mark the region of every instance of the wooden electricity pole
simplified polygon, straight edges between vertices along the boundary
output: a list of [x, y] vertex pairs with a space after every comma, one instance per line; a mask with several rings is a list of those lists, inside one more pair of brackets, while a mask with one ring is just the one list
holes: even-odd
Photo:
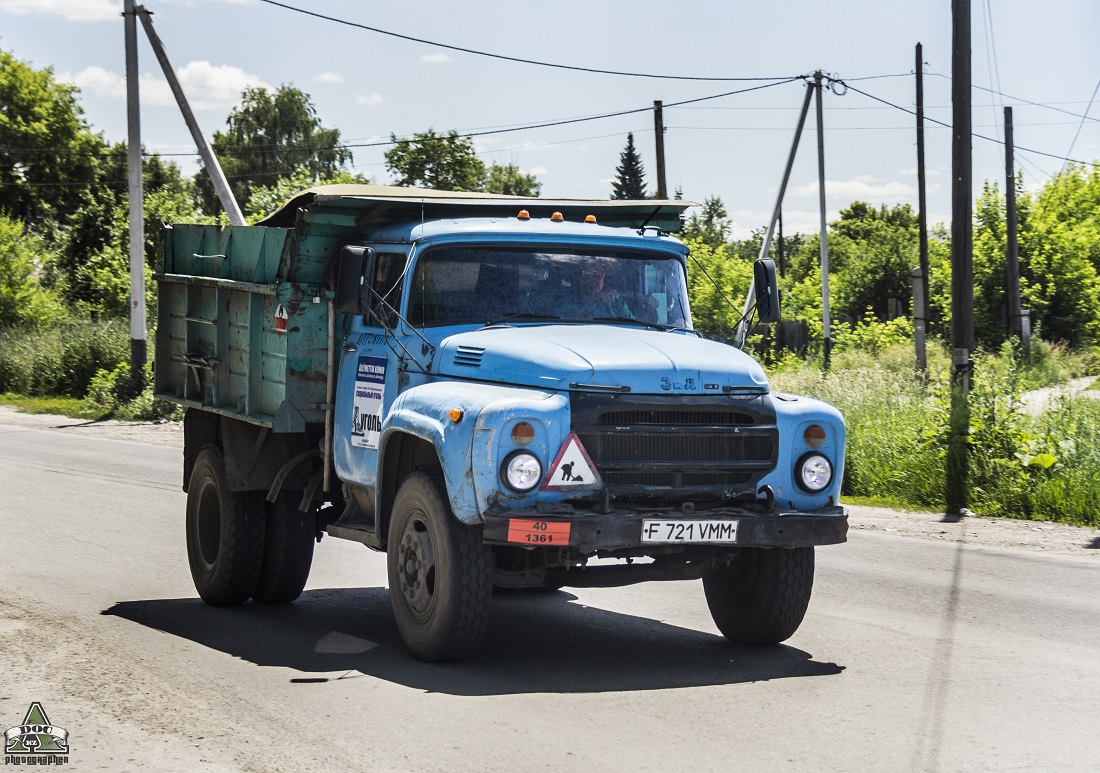
[[970, 414], [968, 401], [974, 344], [972, 239], [972, 153], [970, 0], [953, 0], [952, 107], [952, 224], [951, 228], [952, 292], [951, 338], [952, 342], [952, 378], [950, 434], [947, 448], [945, 494], [947, 514], [956, 518], [967, 514], [969, 457], [968, 442]]
[[916, 46], [916, 96], [918, 203], [919, 261], [919, 276], [917, 280], [920, 284], [919, 298], [915, 292], [913, 310], [917, 366], [920, 371], [926, 371], [927, 363], [925, 342], [930, 318], [928, 248], [927, 227], [924, 130], [923, 77], [923, 66], [922, 45], [918, 42]]
[[823, 85], [823, 74], [818, 70], [814, 75], [814, 87], [816, 94], [815, 110], [817, 126], [817, 138], [819, 185], [820, 233], [820, 254], [822, 289], [823, 357], [823, 366], [826, 371], [830, 369], [832, 344], [830, 312], [828, 246], [824, 144], [822, 93]]
[[663, 112], [663, 102], [655, 99], [654, 104], [655, 138], [656, 146], [657, 172], [657, 186], [656, 199], [661, 200], [667, 199], [667, 192], [665, 162]]
[[1010, 335], [1020, 338], [1026, 349], [1027, 342], [1023, 340], [1022, 311], [1019, 262], [1018, 257], [1018, 229], [1015, 190], [1016, 184], [1014, 164], [1014, 147], [1012, 106], [1005, 106], [1004, 111], [1006, 180], [1007, 268], [1007, 288], [1008, 330]]

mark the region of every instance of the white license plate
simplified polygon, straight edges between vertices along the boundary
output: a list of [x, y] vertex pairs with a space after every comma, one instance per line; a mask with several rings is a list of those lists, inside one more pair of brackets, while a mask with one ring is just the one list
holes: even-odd
[[738, 520], [698, 520], [678, 519], [676, 520], [643, 520], [641, 538], [642, 543], [736, 543]]

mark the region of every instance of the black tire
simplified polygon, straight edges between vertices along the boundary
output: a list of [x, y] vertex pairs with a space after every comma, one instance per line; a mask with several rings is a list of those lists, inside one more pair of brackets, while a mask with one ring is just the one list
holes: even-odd
[[413, 473], [402, 484], [397, 494], [390, 519], [387, 556], [390, 597], [399, 630], [406, 644], [417, 658], [435, 662], [460, 660], [475, 651], [480, 645], [488, 626], [491, 592], [491, 556], [489, 547], [483, 544], [481, 527], [462, 524], [453, 515], [439, 485], [423, 473]]
[[261, 571], [252, 598], [259, 603], [290, 603], [300, 596], [308, 579], [313, 556], [316, 533], [316, 519], [313, 512], [303, 512], [297, 508], [302, 492], [287, 491], [281, 493], [274, 503], [266, 503], [265, 540]]
[[703, 583], [706, 598], [715, 624], [729, 641], [740, 644], [776, 644], [789, 638], [796, 632], [804, 617], [811, 597], [814, 573], [814, 547], [788, 549], [743, 548], [730, 565], [719, 568], [704, 576]]
[[186, 533], [189, 564], [196, 589], [203, 600], [212, 605], [227, 605], [243, 603], [253, 594], [260, 573], [264, 548], [264, 502], [262, 492], [232, 492], [227, 485], [223, 455], [217, 447], [207, 445], [196, 458], [189, 484], [186, 509]]

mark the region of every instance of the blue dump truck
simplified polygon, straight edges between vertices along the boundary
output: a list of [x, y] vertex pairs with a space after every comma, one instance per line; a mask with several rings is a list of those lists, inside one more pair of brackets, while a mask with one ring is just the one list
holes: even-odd
[[[493, 589], [550, 589], [700, 579], [716, 626], [734, 643], [777, 643], [793, 635], [808, 609], [814, 574], [814, 547], [846, 541], [847, 513], [839, 501], [845, 446], [845, 424], [836, 408], [816, 400], [773, 392], [759, 364], [737, 348], [706, 339], [693, 330], [687, 294], [688, 247], [673, 237], [687, 202], [547, 200], [371, 186], [323, 186], [304, 192], [255, 226], [178, 225], [166, 228], [157, 276], [159, 291], [155, 394], [186, 407], [183, 470], [188, 561], [199, 595], [210, 604], [286, 603], [301, 595], [321, 535], [357, 541], [387, 555], [389, 592], [401, 635], [414, 655], [428, 661], [457, 660], [474, 652], [486, 634]], [[757, 261], [754, 302], [759, 319], [773, 322], [779, 314], [773, 265]]]

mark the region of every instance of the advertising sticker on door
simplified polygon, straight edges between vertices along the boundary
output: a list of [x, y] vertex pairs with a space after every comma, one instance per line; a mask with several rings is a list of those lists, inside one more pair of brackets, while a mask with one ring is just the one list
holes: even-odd
[[353, 446], [370, 449], [378, 449], [382, 418], [384, 386], [387, 360], [383, 357], [359, 356], [353, 405], [351, 441]]

